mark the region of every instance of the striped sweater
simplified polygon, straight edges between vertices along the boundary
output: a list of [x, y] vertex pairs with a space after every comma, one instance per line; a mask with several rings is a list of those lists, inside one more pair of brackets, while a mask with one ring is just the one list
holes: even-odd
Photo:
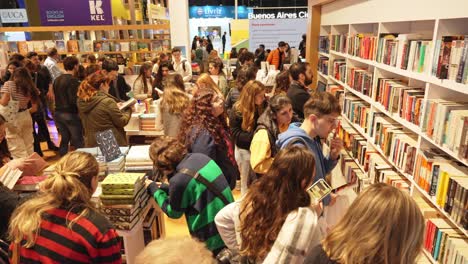
[[[226, 205], [218, 197], [207, 189], [205, 185], [199, 182], [188, 175], [183, 173], [178, 172], [170, 177], [168, 186], [164, 184], [159, 187], [153, 182], [148, 188], [151, 194], [164, 212], [171, 218], [180, 218], [184, 213], [186, 218], [189, 230], [192, 236], [205, 243], [209, 250], [215, 251], [225, 246], [219, 234], [214, 221], [215, 215]], [[177, 172], [184, 168], [198, 172], [204, 178], [210, 182], [219, 189], [229, 202], [234, 201], [231, 191], [227, 182], [218, 165], [206, 155], [199, 153], [188, 154], [177, 166]]]
[[[20, 259], [20, 263], [81, 263], [121, 263], [120, 245], [118, 240], [116, 231], [112, 229], [110, 224], [106, 218], [96, 212], [92, 211], [86, 216], [82, 217], [72, 225], [72, 229], [68, 228], [68, 224], [80, 214], [81, 210], [75, 206], [72, 210], [58, 209], [52, 209], [43, 214], [39, 234], [33, 247], [29, 248], [21, 247], [19, 253]], [[10, 259], [15, 249], [15, 244], [10, 245]]]

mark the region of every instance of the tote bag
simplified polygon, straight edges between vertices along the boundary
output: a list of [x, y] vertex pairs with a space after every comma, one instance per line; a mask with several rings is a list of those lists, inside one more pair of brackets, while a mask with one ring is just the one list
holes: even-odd
[[5, 118], [8, 123], [13, 124], [16, 120], [19, 109], [19, 101], [14, 100], [12, 94], [11, 85], [11, 81], [9, 81], [5, 83], [5, 85], [8, 89], [10, 93], [10, 99], [7, 105], [5, 106], [4, 106], [0, 104], [0, 114]]

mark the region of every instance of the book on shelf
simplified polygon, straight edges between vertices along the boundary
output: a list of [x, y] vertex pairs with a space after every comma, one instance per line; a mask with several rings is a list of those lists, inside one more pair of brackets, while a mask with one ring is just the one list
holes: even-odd
[[138, 42], [136, 41], [130, 41], [130, 51], [137, 51], [138, 49]]
[[366, 68], [348, 68], [347, 71], [347, 82], [348, 86], [349, 86], [355, 90], [365, 95], [369, 95], [372, 88], [373, 73]]
[[367, 134], [368, 128], [368, 124], [369, 116], [371, 109], [369, 104], [363, 100], [351, 94], [346, 94], [344, 98], [343, 113], [348, 119], [352, 123], [357, 125], [363, 129]]
[[468, 242], [463, 234], [453, 228], [451, 224], [447, 220], [440, 218], [430, 218], [426, 220], [424, 240], [424, 248], [432, 257], [436, 261], [440, 263], [447, 263], [449, 264], [460, 263], [464, 262], [456, 262], [455, 259], [460, 259], [468, 257], [466, 249], [468, 246]]
[[11, 53], [18, 53], [18, 45], [16, 41], [9, 41], [8, 44], [8, 51]]
[[150, 43], [150, 49], [153, 51], [162, 51], [162, 42], [159, 40], [152, 40]]
[[55, 42], [56, 48], [59, 53], [63, 53], [67, 51], [66, 48], [65, 41], [61, 40], [56, 40]]
[[318, 71], [325, 75], [328, 75], [328, 66], [329, 58], [324, 56], [322, 56], [319, 58], [318, 65]]
[[348, 37], [347, 44], [348, 42], [347, 53], [351, 55], [362, 58], [362, 59], [375, 60], [376, 52], [376, 46], [378, 38], [371, 33], [360, 33], [353, 36]]
[[346, 70], [346, 63], [344, 59], [338, 59], [333, 61], [333, 72], [333, 76], [336, 80], [340, 81], [345, 82]]
[[68, 40], [67, 43], [67, 52], [75, 53], [79, 52], [79, 50], [78, 41], [76, 40]]
[[432, 75], [440, 79], [447, 79], [466, 84], [468, 77], [467, 67], [468, 47], [468, 35], [463, 36], [444, 36], [440, 39], [436, 40], [433, 59], [433, 66], [431, 71]]
[[121, 51], [126, 52], [130, 51], [130, 43], [128, 42], [120, 42], [120, 47]]
[[41, 53], [46, 52], [45, 45], [44, 46], [44, 41], [32, 41], [35, 53], [36, 52]]
[[56, 44], [55, 41], [51, 40], [45, 40], [44, 43], [45, 51], [46, 51], [52, 48], [56, 48]]
[[149, 51], [149, 46], [147, 42], [145, 42], [139, 41], [137, 44], [138, 50], [141, 51]]
[[103, 41], [101, 45], [102, 52], [109, 52], [110, 50], [110, 45], [111, 45], [109, 41]]
[[347, 34], [343, 34], [341, 35], [331, 35], [330, 42], [330, 48], [331, 50], [343, 53], [346, 53], [347, 47]]
[[319, 36], [319, 52], [327, 53], [327, 54], [329, 53], [330, 43], [330, 37], [328, 36]]
[[28, 44], [27, 41], [18, 41], [17, 44], [18, 48], [18, 52], [22, 54], [25, 54], [29, 52]]

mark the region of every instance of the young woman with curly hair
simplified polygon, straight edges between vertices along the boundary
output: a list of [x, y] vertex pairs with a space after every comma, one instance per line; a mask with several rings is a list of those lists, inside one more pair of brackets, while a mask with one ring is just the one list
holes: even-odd
[[304, 263], [317, 264], [390, 264], [397, 263], [414, 264], [422, 249], [425, 223], [423, 216], [418, 206], [412, 197], [396, 188], [383, 183], [379, 183], [369, 187], [357, 197], [338, 224], [331, 231], [321, 244], [314, 248]]
[[247, 190], [249, 183], [249, 181], [253, 179], [252, 171], [250, 165], [250, 146], [257, 124], [257, 120], [262, 113], [266, 106], [265, 98], [266, 88], [260, 81], [251, 80], [244, 86], [239, 99], [235, 104], [229, 116], [231, 131], [235, 145], [235, 157], [240, 170], [241, 184], [241, 194], [244, 194]]
[[189, 97], [184, 91], [177, 87], [173, 86], [168, 86], [165, 90], [163, 95], [161, 99], [156, 100], [156, 129], [164, 132], [164, 135], [175, 137], [179, 134], [180, 130], [181, 117], [184, 110], [188, 107], [189, 103]]
[[301, 146], [291, 146], [280, 151], [276, 157], [269, 171], [262, 177], [253, 183], [243, 199], [230, 204], [225, 207], [216, 215], [215, 220], [218, 230], [226, 245], [232, 252], [234, 256], [250, 263], [303, 263], [304, 258], [314, 247], [320, 243], [321, 233], [317, 224], [318, 216], [315, 210], [311, 206], [311, 199], [307, 191], [313, 181], [315, 170], [315, 164], [314, 155], [308, 150]]
[[231, 137], [227, 123], [227, 117], [224, 111], [224, 102], [221, 94], [217, 93], [212, 90], [203, 89], [198, 91], [196, 95], [192, 100], [189, 106], [183, 116], [181, 125], [182, 129], [179, 135], [179, 140], [185, 144], [189, 152], [194, 153], [202, 153], [214, 160], [221, 169], [232, 190], [235, 186], [236, 179], [239, 175], [239, 171], [234, 156], [234, 146], [231, 140]]
[[99, 166], [96, 160], [91, 154], [77, 151], [66, 154], [56, 165], [54, 173], [41, 183], [40, 191], [37, 196], [27, 201], [15, 210], [10, 223], [9, 232], [12, 244], [10, 248], [13, 258], [17, 257], [17, 261], [11, 263], [121, 263], [120, 244], [117, 233], [106, 218], [98, 213], [90, 199], [98, 185]]

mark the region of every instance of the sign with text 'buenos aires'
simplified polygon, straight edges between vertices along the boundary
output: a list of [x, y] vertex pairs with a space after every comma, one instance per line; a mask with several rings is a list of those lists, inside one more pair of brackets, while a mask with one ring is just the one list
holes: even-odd
[[66, 1], [62, 0], [38, 0], [41, 20], [41, 24], [44, 26], [64, 26], [97, 25], [112, 25], [112, 13], [110, 0], [70, 0]]

